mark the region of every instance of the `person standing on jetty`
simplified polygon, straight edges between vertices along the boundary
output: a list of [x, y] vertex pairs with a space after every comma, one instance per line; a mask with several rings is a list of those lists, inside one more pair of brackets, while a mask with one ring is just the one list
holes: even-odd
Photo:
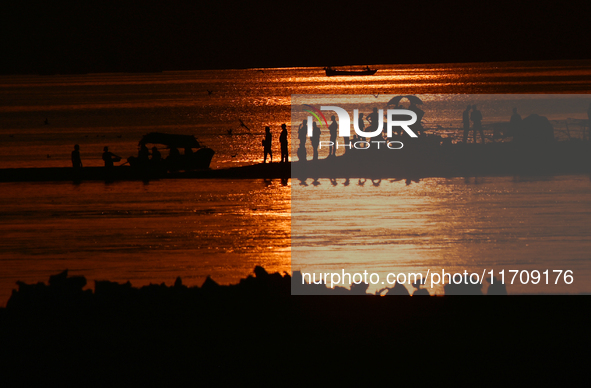
[[329, 157], [335, 157], [336, 155], [336, 144], [337, 136], [338, 124], [334, 115], [331, 118], [332, 122], [328, 128], [329, 130], [331, 145], [329, 149]]
[[318, 149], [320, 141], [321, 131], [315, 121], [313, 123], [313, 130], [311, 139], [313, 150], [313, 160], [318, 160]]
[[104, 146], [104, 151], [102, 155], [102, 158], [105, 164], [105, 167], [110, 168], [112, 168], [114, 162], [119, 162], [122, 158], [110, 152], [109, 151], [108, 146]]
[[289, 153], [288, 148], [288, 134], [286, 126], [286, 124], [282, 124], [281, 126], [282, 130], [279, 138], [281, 150], [281, 163], [287, 163], [288, 161], [288, 157]]
[[[372, 132], [376, 130], [378, 126], [378, 122], [379, 118], [378, 109], [374, 107], [372, 113], [368, 114], [366, 118], [369, 123], [369, 126], [367, 132]], [[365, 139], [369, 142], [370, 140], [371, 142], [371, 138], [370, 138]]]
[[408, 109], [412, 111], [416, 114], [417, 118], [416, 122], [409, 127], [419, 136], [423, 133], [424, 129], [422, 125], [422, 119], [425, 114], [425, 112], [421, 109], [420, 109], [415, 101], [411, 101], [410, 105]]
[[486, 143], [485, 142], [483, 131], [481, 123], [482, 119], [482, 115], [480, 111], [478, 110], [476, 105], [472, 105], [472, 112], [470, 116], [470, 118], [473, 123], [473, 138], [475, 145], [477, 142], [477, 138], [476, 131], [478, 130], [481, 136], [482, 144]]
[[303, 120], [302, 124], [299, 125], [298, 130], [299, 147], [297, 153], [297, 154], [299, 161], [306, 161], [307, 159], [307, 154], [305, 145], [307, 137], [307, 120]]
[[263, 141], [262, 140], [262, 144], [264, 148], [264, 159], [263, 163], [266, 163], [268, 153], [270, 156], [270, 163], [272, 163], [272, 135], [269, 126], [265, 126], [265, 137]]
[[[358, 122], [358, 127], [359, 131], [363, 132], [365, 129], [364, 115], [363, 113], [359, 113]], [[361, 137], [355, 132], [353, 135], [353, 141], [361, 140]]]
[[463, 111], [463, 131], [464, 129], [463, 136], [463, 143], [466, 144], [467, 142], [470, 130], [470, 111], [472, 107], [471, 105], [468, 105], [466, 109], [466, 110]]
[[75, 144], [73, 152], [72, 150], [71, 156], [72, 164], [74, 169], [78, 170], [82, 168], [82, 164], [79, 149], [80, 148], [78, 144]]
[[512, 136], [519, 135], [521, 131], [522, 120], [521, 115], [517, 112], [517, 108], [514, 107], [513, 110], [509, 125], [510, 129], [508, 134], [506, 135]]

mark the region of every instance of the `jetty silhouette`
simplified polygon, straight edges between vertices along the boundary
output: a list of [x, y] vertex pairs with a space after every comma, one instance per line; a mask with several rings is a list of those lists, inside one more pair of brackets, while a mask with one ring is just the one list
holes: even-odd
[[[526, 175], [547, 175], [581, 173], [591, 173], [591, 141], [583, 139], [556, 140], [553, 127], [545, 117], [533, 114], [522, 120], [520, 130], [512, 135], [512, 141], [477, 143], [459, 143], [453, 144], [440, 136], [423, 134], [417, 138], [411, 138], [405, 134], [396, 135], [384, 140], [379, 149], [373, 144], [368, 148], [350, 148], [342, 155], [313, 160], [314, 154], [308, 154], [303, 147], [299, 147], [297, 154], [303, 159], [295, 162], [269, 163], [222, 169], [209, 169], [209, 164], [214, 152], [208, 148], [201, 148], [192, 155], [199, 157], [205, 154], [204, 163], [192, 165], [198, 169], [184, 167], [181, 163], [177, 168], [142, 169], [138, 167], [137, 158], [133, 157], [127, 161], [133, 166], [117, 166], [108, 171], [100, 167], [68, 168], [34, 168], [0, 169], [0, 182], [23, 181], [143, 180], [147, 179], [186, 178], [286, 179], [293, 178], [316, 180], [320, 178], [335, 179], [339, 178], [388, 179], [404, 179], [410, 181], [431, 177], [513, 176]], [[143, 144], [153, 142], [170, 142], [178, 139], [149, 134]], [[385, 141], [403, 143], [402, 149], [387, 149]]]

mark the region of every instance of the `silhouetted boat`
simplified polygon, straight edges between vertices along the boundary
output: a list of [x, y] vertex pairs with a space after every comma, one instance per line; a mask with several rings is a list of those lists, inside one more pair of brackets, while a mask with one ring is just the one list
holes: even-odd
[[[178, 156], [182, 158], [176, 161], [169, 159], [165, 161], [169, 163], [168, 169], [172, 171], [184, 170], [186, 171], [198, 169], [208, 169], [215, 152], [210, 148], [202, 146], [193, 135], [182, 135], [153, 132], [143, 136], [139, 143], [140, 145], [153, 144], [163, 145], [169, 148], [184, 149], [186, 154]], [[138, 157], [129, 157], [128, 161], [131, 167], [142, 167], [139, 163]], [[175, 166], [170, 166], [171, 163], [177, 165]]]
[[323, 69], [326, 71], [326, 76], [363, 76], [372, 75], [376, 73], [378, 69], [369, 69], [369, 67], [363, 70], [342, 70], [334, 69], [331, 67], [327, 67]]

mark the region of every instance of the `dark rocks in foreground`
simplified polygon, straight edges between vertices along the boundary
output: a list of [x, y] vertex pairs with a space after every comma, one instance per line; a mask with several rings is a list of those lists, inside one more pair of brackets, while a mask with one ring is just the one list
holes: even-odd
[[333, 381], [375, 371], [384, 371], [394, 374], [429, 367], [470, 369], [485, 366], [492, 372], [522, 367], [522, 360], [547, 363], [551, 354], [576, 354], [585, 351], [591, 343], [586, 310], [590, 299], [584, 296], [542, 297], [434, 297], [428, 298], [361, 296], [291, 296], [289, 275], [271, 274], [257, 266], [256, 274], [240, 281], [238, 285], [223, 286], [208, 278], [201, 287], [185, 287], [179, 278], [173, 286], [151, 285], [140, 288], [107, 281], [96, 281], [94, 292], [83, 289], [87, 281], [81, 277], [67, 277], [67, 272], [50, 277], [49, 285], [20, 283], [5, 309], [0, 309], [0, 355], [5, 361], [0, 364], [0, 375], [7, 386], [26, 386], [53, 381], [70, 382], [78, 385], [121, 386], [224, 383], [241, 385], [248, 381], [280, 382], [314, 378], [318, 374]]

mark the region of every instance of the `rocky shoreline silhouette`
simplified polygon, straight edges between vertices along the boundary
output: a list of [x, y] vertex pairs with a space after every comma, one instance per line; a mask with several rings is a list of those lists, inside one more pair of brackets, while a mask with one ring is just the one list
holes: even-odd
[[0, 355], [5, 360], [0, 367], [3, 380], [24, 385], [57, 380], [89, 385], [123, 385], [191, 383], [240, 384], [248, 380], [282, 381], [295, 373], [294, 382], [311, 378], [315, 369], [329, 374], [355, 367], [402, 368], [417, 367], [415, 355], [423, 360], [429, 354], [439, 360], [438, 367], [449, 366], [460, 361], [465, 368], [473, 365], [475, 356], [479, 354], [478, 364], [502, 358], [504, 365], [519, 365], [525, 354], [566, 354], [586, 348], [591, 343], [582, 309], [589, 299], [581, 296], [545, 297], [457, 297], [301, 296], [290, 296], [290, 275], [267, 272], [258, 266], [254, 274], [234, 285], [222, 286], [209, 277], [201, 287], [186, 287], [180, 278], [170, 287], [163, 284], [135, 288], [129, 283], [121, 284], [108, 281], [96, 281], [94, 290], [84, 290], [86, 279], [82, 277], [68, 277], [66, 272], [50, 277], [49, 284], [28, 285], [21, 282], [4, 309], [0, 309]]

